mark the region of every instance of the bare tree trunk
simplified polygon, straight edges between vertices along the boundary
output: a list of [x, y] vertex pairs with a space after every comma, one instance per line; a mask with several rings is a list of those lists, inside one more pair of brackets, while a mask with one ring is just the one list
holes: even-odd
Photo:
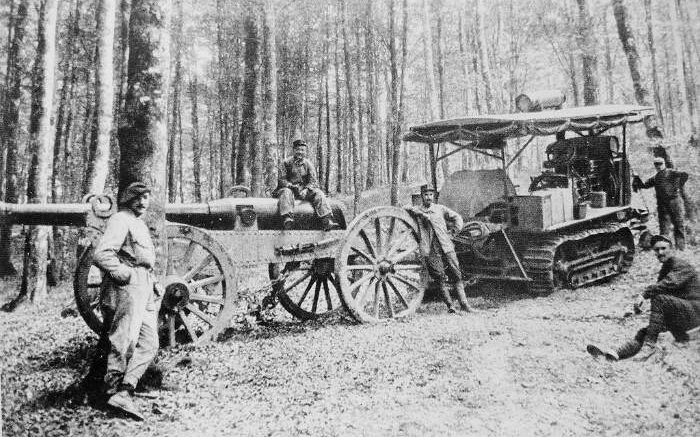
[[377, 68], [375, 60], [376, 54], [374, 28], [374, 21], [373, 2], [367, 2], [366, 23], [366, 45], [367, 61], [368, 105], [368, 118], [369, 126], [368, 130], [366, 188], [371, 190], [377, 183], [377, 175], [380, 164], [379, 155], [380, 142], [377, 134], [378, 96], [378, 82], [376, 72]]
[[673, 46], [675, 55], [677, 80], [681, 93], [682, 98], [681, 103], [687, 119], [687, 124], [692, 135], [697, 134], [697, 124], [692, 93], [694, 86], [691, 85], [692, 81], [686, 74], [686, 62], [683, 45], [682, 37], [680, 33], [681, 30], [676, 0], [668, 0], [671, 32], [673, 37]]
[[[119, 51], [117, 55], [117, 65], [118, 77], [117, 94], [114, 107], [114, 126], [119, 127], [121, 123], [121, 115], [124, 111], [124, 107], [127, 81], [127, 62], [129, 54], [129, 47], [128, 43], [129, 35], [129, 19], [131, 11], [131, 0], [120, 0], [119, 20], [120, 24], [119, 29]], [[117, 135], [113, 135], [111, 145], [110, 160], [112, 169], [107, 182], [116, 186], [116, 180], [119, 174], [120, 150]], [[112, 129], [115, 134], [117, 129]]]
[[492, 83], [487, 45], [485, 31], [485, 11], [484, 0], [476, 0], [476, 14], [475, 14], [477, 33], [477, 43], [479, 50], [479, 62], [481, 69], [483, 81], [484, 94], [484, 98], [488, 112], [491, 113], [494, 111], [494, 106], [492, 88]]
[[623, 0], [612, 0], [613, 10], [617, 25], [619, 37], [626, 55], [635, 93], [635, 98], [640, 105], [648, 105], [648, 92], [644, 86], [641, 76], [641, 71], [639, 55], [636, 46], [634, 34], [627, 20], [627, 10]]
[[193, 187], [195, 202], [202, 202], [202, 184], [201, 180], [202, 162], [202, 152], [199, 140], [200, 135], [199, 130], [198, 99], [198, 83], [196, 73], [189, 84], [189, 93], [191, 104], [192, 143], [193, 155]]
[[246, 175], [250, 167], [251, 175], [251, 190], [254, 196], [260, 196], [262, 169], [262, 152], [258, 137], [256, 125], [256, 96], [258, 80], [259, 58], [259, 42], [258, 27], [255, 15], [249, 15], [244, 19], [245, 39], [245, 53], [244, 57], [245, 69], [243, 88], [243, 101], [239, 145], [239, 151], [236, 184], [246, 184], [247, 180]]
[[336, 192], [341, 193], [345, 185], [344, 182], [344, 176], [345, 168], [343, 165], [343, 144], [344, 140], [342, 126], [342, 104], [340, 74], [340, 63], [338, 55], [338, 48], [337, 44], [339, 39], [338, 30], [339, 25], [336, 20], [335, 32], [334, 65], [336, 92], [336, 132], [337, 130], [336, 141], [337, 171]]
[[614, 93], [614, 81], [613, 77], [614, 65], [612, 54], [611, 44], [608, 29], [608, 20], [606, 16], [605, 23], [604, 31], [605, 51], [605, 65], [606, 77], [607, 99], [606, 103], [611, 104], [615, 102]]
[[183, 42], [182, 41], [183, 22], [182, 13], [182, 0], [175, 0], [175, 7], [176, 11], [174, 27], [174, 45], [175, 49], [174, 76], [172, 83], [172, 97], [170, 101], [171, 112], [170, 117], [170, 125], [168, 135], [167, 182], [168, 202], [173, 204], [176, 200], [178, 191], [178, 163], [182, 161], [182, 156], [178, 156], [176, 148], [176, 141], [178, 133], [178, 122], [180, 115], [180, 105], [182, 81], [182, 62], [181, 64]]
[[[0, 150], [5, 152], [5, 168], [4, 176], [5, 180], [3, 197], [5, 202], [12, 203], [17, 203], [19, 199], [19, 187], [18, 180], [20, 171], [18, 158], [19, 152], [18, 138], [19, 134], [19, 117], [20, 101], [22, 92], [21, 85], [21, 74], [19, 61], [25, 34], [25, 23], [27, 16], [28, 0], [21, 0], [14, 16], [12, 42], [9, 48], [3, 112], [3, 126], [4, 134], [0, 136]], [[11, 262], [11, 227], [3, 225], [0, 229], [0, 276], [14, 276], [17, 272]]]
[[359, 176], [361, 173], [360, 164], [359, 149], [355, 135], [356, 126], [355, 111], [355, 98], [352, 79], [352, 62], [350, 57], [349, 42], [348, 37], [349, 29], [347, 6], [345, 0], [340, 0], [342, 11], [342, 21], [343, 47], [346, 84], [348, 104], [348, 114], [349, 118], [348, 123], [349, 145], [352, 158], [353, 172], [354, 191], [353, 204], [354, 214], [357, 214], [357, 209], [360, 197], [362, 180]]
[[597, 45], [595, 39], [595, 31], [592, 18], [589, 11], [587, 0], [577, 0], [579, 21], [578, 43], [582, 53], [583, 85], [583, 93], [584, 105], [595, 105], [599, 103], [598, 92], [599, 85], [597, 67], [598, 63], [597, 58]]
[[87, 192], [101, 194], [104, 190], [109, 167], [109, 156], [112, 131], [114, 96], [113, 63], [113, 51], [115, 24], [116, 2], [112, 0], [99, 0], [97, 7], [97, 59], [95, 89], [97, 138], [95, 150], [88, 163], [87, 182]]
[[391, 111], [390, 124], [392, 149], [391, 160], [391, 205], [398, 205], [398, 200], [399, 165], [400, 153], [400, 136], [399, 113], [399, 77], [396, 42], [396, 33], [395, 26], [396, 16], [395, 8], [396, 10], [395, 0], [388, 0], [389, 4], [389, 51], [390, 73], [391, 77], [390, 82], [390, 101]]
[[662, 126], [664, 125], [664, 118], [662, 108], [660, 87], [657, 68], [656, 47], [654, 39], [652, 9], [651, 0], [644, 0], [645, 18], [647, 29], [647, 37], [651, 59], [650, 58], [652, 73], [654, 96], [655, 112]]
[[277, 122], [278, 100], [277, 92], [278, 82], [277, 74], [276, 15], [274, 3], [272, 0], [265, 0], [265, 4], [263, 30], [263, 48], [262, 52], [263, 56], [262, 63], [263, 68], [262, 72], [263, 78], [263, 107], [262, 111], [263, 125], [263, 137], [264, 159], [272, 166], [276, 168], [275, 163], [277, 159], [277, 151], [278, 147], [277, 138]]
[[133, 0], [130, 19], [128, 77], [123, 126], [119, 129], [120, 157], [120, 173], [119, 188], [120, 192], [134, 181], [141, 181], [151, 188], [151, 205], [146, 214], [145, 220], [151, 230], [157, 256], [155, 270], [157, 274], [165, 274], [164, 262], [167, 258], [167, 236], [165, 232], [165, 207], [167, 196], [166, 161], [167, 149], [167, 107], [170, 64], [170, 16], [172, 8], [172, 0]]
[[[33, 72], [32, 105], [30, 120], [30, 138], [28, 154], [30, 165], [28, 177], [27, 198], [30, 203], [46, 203], [49, 195], [49, 183], [51, 171], [52, 145], [51, 125], [52, 103], [54, 89], [56, 26], [58, 4], [57, 0], [44, 0], [40, 5], [38, 23], [38, 41]], [[23, 265], [24, 269], [19, 294], [14, 300], [6, 305], [5, 309], [11, 310], [28, 299], [33, 303], [38, 303], [47, 297], [47, 273], [49, 226], [29, 226], [26, 236]]]
[[464, 107], [466, 116], [471, 114], [471, 103], [472, 85], [469, 71], [470, 55], [467, 51], [467, 46], [465, 38], [464, 29], [465, 24], [463, 23], [464, 11], [459, 10], [458, 33], [459, 47], [461, 58], [462, 79], [464, 88]]

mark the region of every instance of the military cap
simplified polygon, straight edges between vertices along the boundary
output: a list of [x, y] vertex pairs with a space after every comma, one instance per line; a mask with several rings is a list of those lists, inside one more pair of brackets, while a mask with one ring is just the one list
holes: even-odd
[[420, 189], [421, 195], [427, 192], [431, 192], [435, 193], [437, 190], [432, 185], [428, 184], [425, 184], [420, 187]]
[[126, 187], [121, 194], [119, 198], [119, 205], [127, 205], [136, 198], [141, 195], [146, 193], [150, 193], [152, 191], [142, 182], [133, 182]]
[[658, 157], [654, 157], [653, 162], [654, 164], [661, 163], [665, 163], [665, 161], [663, 157], [656, 156]]
[[308, 147], [308, 146], [303, 140], [299, 139], [295, 140], [294, 139], [292, 147], [295, 148], [302, 146], [309, 148]]

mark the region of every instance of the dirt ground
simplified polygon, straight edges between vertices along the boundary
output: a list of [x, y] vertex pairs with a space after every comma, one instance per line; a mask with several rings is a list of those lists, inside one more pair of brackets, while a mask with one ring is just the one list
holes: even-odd
[[[197, 349], [183, 348], [161, 352], [161, 360], [169, 370], [156, 400], [137, 399], [148, 420], [138, 423], [89, 407], [72, 390], [87, 368], [90, 350], [97, 340], [78, 316], [62, 318], [59, 312], [72, 298], [67, 286], [53, 293], [47, 303], [11, 314], [0, 313], [3, 339], [0, 349], [3, 435], [195, 436], [206, 435], [420, 436], [429, 435], [625, 435], [700, 436], [700, 339], [679, 347], [667, 333], [660, 337], [662, 353], [648, 361], [611, 363], [589, 357], [584, 348], [589, 341], [618, 344], [645, 324], [647, 314], [625, 318], [621, 315], [644, 284], [653, 282], [659, 265], [651, 253], [640, 253], [630, 273], [603, 285], [557, 292], [547, 297], [532, 298], [514, 288], [492, 283], [473, 292], [473, 303], [483, 311], [473, 315], [448, 314], [440, 303], [427, 303], [410, 319], [375, 325], [358, 325], [341, 316], [315, 323], [297, 323], [280, 312], [272, 326], [235, 331], [224, 341]], [[0, 283], [0, 305], [16, 293], [16, 282]], [[700, 248], [696, 246], [682, 254], [700, 267]]]

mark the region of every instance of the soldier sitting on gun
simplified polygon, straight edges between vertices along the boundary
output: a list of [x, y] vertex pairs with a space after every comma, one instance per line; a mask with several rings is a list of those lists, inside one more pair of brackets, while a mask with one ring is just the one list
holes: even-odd
[[459, 214], [444, 205], [435, 204], [435, 189], [424, 184], [421, 188], [421, 194], [422, 206], [405, 207], [407, 211], [415, 218], [418, 226], [420, 239], [420, 251], [426, 259], [429, 274], [439, 288], [443, 299], [450, 312], [457, 312], [451, 298], [449, 289], [445, 281], [445, 272], [454, 280], [458, 298], [462, 310], [469, 312], [476, 311], [468, 304], [461, 275], [461, 271], [453, 243], [450, 236], [447, 223], [451, 223], [451, 228], [459, 232], [463, 226], [463, 220]]
[[295, 199], [303, 200], [311, 202], [317, 215], [322, 221], [323, 229], [329, 231], [339, 226], [333, 221], [332, 212], [324, 193], [318, 186], [315, 168], [307, 157], [307, 145], [300, 140], [294, 140], [293, 145], [293, 156], [283, 161], [280, 166], [278, 184], [275, 194], [279, 199], [278, 206], [284, 229], [292, 229], [294, 225], [294, 217], [293, 212]]
[[591, 344], [587, 346], [587, 351], [594, 356], [604, 355], [608, 360], [616, 361], [637, 355], [636, 360], [645, 360], [657, 351], [656, 343], [659, 333], [669, 330], [678, 342], [684, 342], [690, 340], [687, 331], [700, 325], [700, 278], [695, 268], [688, 262], [674, 255], [671, 240], [663, 235], [657, 235], [652, 238], [651, 242], [658, 261], [662, 263], [657, 282], [644, 288], [643, 297], [651, 300], [651, 310], [648, 326], [638, 331], [635, 338], [616, 349], [610, 349]]
[[654, 187], [656, 192], [658, 220], [661, 234], [670, 235], [669, 222], [673, 223], [675, 241], [676, 247], [680, 250], [684, 250], [685, 246], [685, 228], [683, 216], [683, 203], [680, 197], [680, 192], [682, 187], [688, 179], [688, 173], [666, 168], [664, 157], [656, 157], [653, 161], [657, 172], [653, 177], [643, 182], [638, 175], [634, 175], [633, 186], [634, 190], [637, 191], [642, 188], [649, 188]]

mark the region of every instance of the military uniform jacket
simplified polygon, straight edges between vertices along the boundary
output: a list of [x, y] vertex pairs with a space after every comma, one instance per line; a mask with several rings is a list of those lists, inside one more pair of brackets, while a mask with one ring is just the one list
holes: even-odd
[[155, 249], [147, 226], [143, 220], [135, 216], [133, 212], [127, 209], [116, 213], [109, 219], [104, 233], [97, 246], [93, 259], [94, 264], [105, 272], [118, 284], [124, 285], [130, 281], [133, 268], [142, 267], [149, 271], [155, 265]]
[[316, 172], [314, 167], [310, 160], [305, 158], [298, 161], [293, 157], [283, 160], [279, 170], [278, 189], [288, 187], [291, 185], [296, 185], [302, 188], [317, 188], [318, 186]]
[[688, 300], [700, 301], [700, 279], [696, 270], [688, 261], [672, 255], [667, 261], [663, 263], [658, 276], [658, 282], [645, 288], [644, 296], [650, 298], [660, 294], [665, 294]]
[[437, 204], [433, 204], [427, 208], [423, 206], [408, 207], [407, 210], [413, 213], [419, 228], [420, 250], [423, 256], [429, 257], [433, 239], [436, 239], [445, 254], [456, 251], [448, 230], [448, 225], [458, 231], [462, 229], [463, 225], [463, 220], [459, 214], [444, 205]]
[[661, 202], [674, 199], [679, 195], [681, 187], [684, 185], [688, 178], [688, 173], [666, 168], [658, 172], [652, 177], [643, 183], [643, 188], [647, 188], [654, 187], [656, 193], [657, 201]]

